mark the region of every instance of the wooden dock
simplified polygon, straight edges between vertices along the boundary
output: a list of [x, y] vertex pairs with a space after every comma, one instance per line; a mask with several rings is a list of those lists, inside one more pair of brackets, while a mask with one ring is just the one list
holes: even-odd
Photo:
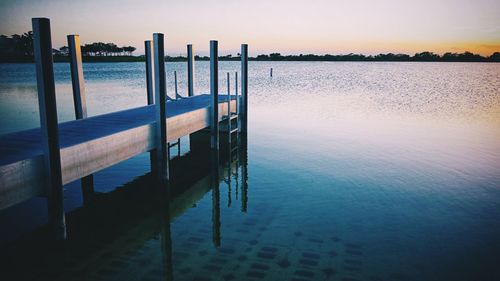
[[[62, 180], [63, 184], [69, 183], [155, 148], [155, 105], [151, 105], [59, 124], [59, 132]], [[41, 143], [41, 130], [38, 128], [0, 136], [0, 210], [24, 201], [36, 196], [44, 195], [45, 187], [44, 181], [43, 150]], [[167, 102], [167, 142], [171, 142], [200, 130], [210, 127], [210, 95], [198, 95], [189, 98]], [[225, 95], [221, 95], [219, 106], [219, 121], [223, 121], [223, 116], [227, 115], [227, 99]], [[231, 102], [235, 107], [235, 96]]]
[[[205, 129], [210, 129], [210, 142], [206, 147], [218, 155], [219, 145], [219, 122], [226, 122], [227, 126], [221, 126], [221, 130], [229, 134], [246, 134], [247, 123], [248, 49], [246, 44], [242, 44], [241, 75], [241, 96], [235, 95], [220, 94], [218, 87], [218, 41], [211, 41], [210, 94], [194, 95], [193, 77], [194, 73], [194, 52], [192, 46], [188, 45], [188, 86], [189, 92], [186, 98], [171, 99], [167, 101], [163, 34], [155, 33], [153, 42], [145, 41], [148, 105], [140, 107], [87, 118], [80, 46], [78, 35], [69, 35], [68, 40], [70, 49], [71, 69], [76, 120], [58, 124], [53, 73], [52, 50], [49, 19], [37, 18], [33, 20], [34, 44], [41, 126], [42, 127], [0, 136], [0, 210], [13, 206], [37, 196], [46, 196], [48, 200], [49, 223], [53, 226], [55, 238], [65, 240], [66, 232], [62, 185], [82, 178], [82, 189], [87, 188], [93, 191], [92, 174], [142, 153], [151, 151], [151, 168], [158, 176], [159, 184], [168, 187], [169, 173], [168, 143], [176, 142], [181, 138]], [[236, 130], [230, 126], [236, 120]]]

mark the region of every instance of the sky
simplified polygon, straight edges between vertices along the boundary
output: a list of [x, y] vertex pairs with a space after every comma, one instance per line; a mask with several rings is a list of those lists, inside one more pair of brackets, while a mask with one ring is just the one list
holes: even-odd
[[487, 56], [500, 49], [500, 0], [306, 0], [180, 0], [176, 1], [158, 0], [149, 1], [107, 0], [0, 0], [0, 34], [10, 35], [31, 30], [31, 17], [47, 17], [51, 19], [53, 47], [66, 46], [66, 34], [80, 34], [82, 44], [101, 41], [115, 43], [120, 46], [131, 45], [137, 48], [136, 54], [144, 54], [144, 40], [150, 40], [154, 32], [165, 33], [167, 56], [185, 55], [187, 44], [193, 44], [198, 55], [208, 55], [210, 39], [219, 40], [219, 51], [221, 55], [238, 53], [241, 43], [249, 43], [250, 55], [278, 52], [282, 54], [346, 54], [351, 53], [374, 54], [391, 52], [412, 54], [422, 51], [431, 51], [436, 53], [469, 51]]

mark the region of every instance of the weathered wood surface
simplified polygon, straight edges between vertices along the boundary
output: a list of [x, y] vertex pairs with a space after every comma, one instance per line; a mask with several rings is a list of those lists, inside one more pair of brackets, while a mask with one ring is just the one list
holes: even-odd
[[[142, 107], [135, 108], [88, 118], [61, 123], [59, 125], [60, 148], [63, 185], [155, 148], [155, 104]], [[44, 195], [45, 191], [42, 142], [40, 128], [0, 136], [0, 210], [24, 201], [36, 196]], [[172, 141], [202, 129], [210, 127], [210, 113], [211, 95], [198, 95], [193, 97], [167, 102], [167, 142]], [[219, 98], [219, 122], [227, 113], [227, 96], [222, 94]], [[235, 105], [234, 95], [231, 107]]]

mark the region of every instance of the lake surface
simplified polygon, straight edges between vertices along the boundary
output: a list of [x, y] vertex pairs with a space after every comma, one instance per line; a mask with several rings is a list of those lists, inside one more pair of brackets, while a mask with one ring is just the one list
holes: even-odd
[[[152, 185], [147, 153], [95, 174], [95, 188], [108, 204], [84, 211], [78, 181], [65, 186], [65, 207], [70, 214], [70, 240], [83, 242], [67, 253], [58, 271], [40, 268], [24, 259], [39, 249], [33, 248], [3, 258], [11, 261], [1, 265], [19, 275], [15, 279], [31, 277], [68, 280], [254, 280], [500, 280], [500, 113], [500, 64], [465, 63], [317, 62], [249, 62], [249, 125], [248, 144], [238, 157], [222, 161], [217, 178], [210, 172], [200, 174], [197, 182], [182, 179], [198, 168], [190, 167], [175, 173], [179, 179], [174, 185], [177, 190], [166, 216], [151, 206], [155, 200], [146, 191]], [[84, 65], [89, 116], [146, 105], [144, 63], [97, 63]], [[0, 134], [36, 127], [39, 123], [34, 64], [0, 64]], [[18, 237], [38, 237], [32, 231], [46, 223], [46, 201], [36, 198], [27, 202], [0, 212], [0, 244], [10, 252]], [[60, 122], [74, 119], [69, 64], [55, 64], [57, 98]], [[173, 97], [173, 70], [178, 72], [179, 94], [186, 96], [186, 63], [167, 63], [167, 92]], [[196, 93], [209, 93], [208, 61], [196, 64]], [[189, 139], [181, 139], [180, 154], [173, 166], [202, 160], [189, 153]], [[220, 62], [220, 89], [225, 92], [225, 73], [239, 71], [238, 62]], [[95, 225], [88, 223], [89, 212], [107, 219]], [[50, 257], [45, 263], [58, 263]], [[271, 66], [275, 77], [268, 77]], [[172, 159], [178, 153], [172, 148]]]

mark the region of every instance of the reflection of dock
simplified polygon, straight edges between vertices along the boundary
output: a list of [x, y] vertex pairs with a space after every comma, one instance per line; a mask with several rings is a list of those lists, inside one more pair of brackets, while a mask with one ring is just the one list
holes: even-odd
[[220, 132], [225, 135], [238, 134], [246, 135], [247, 127], [247, 108], [248, 54], [247, 45], [242, 44], [241, 69], [241, 95], [220, 95], [218, 84], [218, 41], [211, 41], [210, 95], [194, 95], [193, 87], [194, 65], [194, 55], [192, 46], [188, 46], [188, 84], [189, 93], [188, 97], [179, 99], [169, 99], [166, 93], [165, 63], [163, 34], [155, 33], [153, 42], [146, 41], [146, 62], [148, 106], [87, 118], [81, 54], [78, 35], [68, 36], [76, 120], [58, 124], [52, 55], [50, 24], [49, 19], [33, 19], [34, 44], [41, 128], [0, 136], [0, 210], [38, 196], [47, 196], [48, 202], [49, 222], [57, 239], [66, 239], [66, 231], [62, 185], [82, 178], [82, 189], [85, 203], [93, 191], [93, 183], [92, 174], [142, 153], [151, 151], [151, 167], [158, 179], [158, 183], [168, 189], [170, 177], [169, 172], [169, 145], [184, 136], [203, 134], [202, 130], [210, 128], [209, 143], [200, 143], [219, 155], [219, 124], [229, 123], [226, 127], [222, 126]]
[[[171, 184], [172, 190], [169, 201], [164, 189], [158, 186], [154, 175], [150, 173], [142, 176], [109, 193], [96, 193], [91, 203], [67, 214], [69, 238], [64, 245], [64, 250], [56, 248], [50, 243], [44, 243], [47, 226], [43, 227], [25, 238], [14, 242], [2, 249], [3, 254], [0, 258], [0, 277], [16, 276], [15, 280], [30, 280], [39, 278], [41, 273], [51, 272], [50, 280], [70, 280], [78, 276], [85, 280], [124, 280], [123, 273], [127, 268], [134, 268], [133, 272], [136, 276], [126, 276], [130, 279], [139, 280], [138, 276], [146, 276], [148, 272], [141, 268], [155, 268], [157, 280], [161, 276], [161, 280], [173, 280], [174, 264], [173, 259], [178, 253], [172, 251], [172, 243], [180, 243], [175, 238], [186, 239], [171, 235], [171, 223], [194, 206], [209, 192], [218, 197], [218, 183], [213, 182], [214, 178], [226, 178], [229, 172], [234, 173], [238, 170], [242, 176], [246, 168], [246, 149], [242, 148], [232, 159], [221, 157], [221, 162], [232, 169], [212, 169], [210, 158], [206, 157], [210, 153], [189, 153], [171, 160], [172, 166], [179, 167], [171, 173], [172, 178], [179, 179]], [[211, 221], [213, 233], [217, 233], [219, 237], [213, 237], [213, 241], [221, 241], [221, 221]], [[241, 184], [241, 194], [246, 187], [246, 179], [241, 176], [233, 179]], [[213, 211], [220, 218], [220, 205], [212, 205]], [[181, 172], [195, 168], [200, 169], [193, 175]], [[143, 263], [141, 252], [147, 252], [147, 267]], [[120, 265], [125, 256], [128, 266]], [[205, 242], [209, 245], [211, 236], [207, 235]], [[193, 228], [201, 226], [194, 223]], [[117, 269], [106, 272], [110, 268]]]

